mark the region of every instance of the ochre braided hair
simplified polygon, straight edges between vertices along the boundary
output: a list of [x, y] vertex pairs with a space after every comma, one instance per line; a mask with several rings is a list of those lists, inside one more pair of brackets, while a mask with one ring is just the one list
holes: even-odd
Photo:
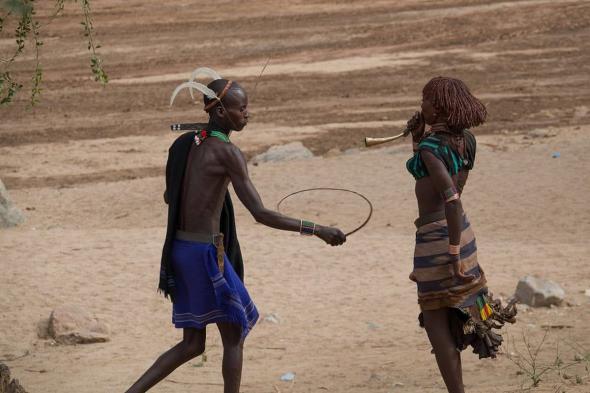
[[447, 117], [447, 123], [451, 131], [461, 134], [464, 129], [478, 126], [484, 123], [487, 115], [487, 111], [485, 107], [478, 99], [473, 96], [464, 82], [458, 79], [438, 76], [432, 79], [426, 84], [423, 90], [423, 97], [429, 100], [437, 110], [443, 112]]

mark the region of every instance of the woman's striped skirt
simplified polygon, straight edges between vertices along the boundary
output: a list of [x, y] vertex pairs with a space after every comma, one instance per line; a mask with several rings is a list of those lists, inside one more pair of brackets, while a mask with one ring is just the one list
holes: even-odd
[[[480, 358], [495, 357], [503, 338], [491, 329], [501, 327], [506, 322], [515, 323], [516, 308], [512, 302], [503, 308], [499, 300], [493, 300], [487, 290], [485, 275], [478, 263], [475, 235], [466, 216], [462, 217], [462, 229], [460, 245], [460, 255], [462, 271], [466, 274], [472, 275], [476, 278], [468, 283], [459, 282], [454, 276], [453, 267], [448, 252], [449, 240], [448, 227], [443, 211], [416, 220], [417, 229], [413, 271], [411, 277], [417, 284], [418, 302], [422, 311], [427, 311], [447, 308], [449, 312], [450, 330], [455, 339], [457, 349], [462, 350], [471, 345]], [[424, 322], [420, 314], [419, 319], [422, 326]]]
[[477, 251], [475, 235], [467, 218], [464, 214], [463, 218], [460, 248], [461, 266], [465, 274], [471, 274], [475, 276], [475, 280], [466, 284], [457, 282], [454, 276], [451, 260], [448, 253], [449, 243], [449, 237], [446, 219], [444, 218], [417, 227], [413, 275], [416, 280], [418, 289], [418, 302], [422, 310], [431, 310], [448, 307], [455, 307], [459, 308], [468, 307], [474, 304], [478, 295], [485, 290], [486, 279], [477, 259]]

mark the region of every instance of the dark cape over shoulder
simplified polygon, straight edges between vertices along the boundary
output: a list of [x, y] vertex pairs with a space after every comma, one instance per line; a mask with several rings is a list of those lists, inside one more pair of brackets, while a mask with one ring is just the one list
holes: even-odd
[[[175, 283], [171, 260], [172, 243], [175, 236], [180, 206], [180, 198], [187, 158], [191, 147], [194, 142], [194, 132], [188, 132], [176, 139], [170, 148], [166, 168], [166, 189], [164, 197], [168, 206], [168, 220], [166, 237], [162, 252], [159, 289], [166, 297], [170, 296], [171, 300], [174, 301]], [[233, 206], [229, 192], [226, 193], [220, 219], [220, 232], [224, 234], [224, 243], [225, 251], [236, 273], [242, 281], [244, 272], [243, 261], [235, 227], [235, 220]]]

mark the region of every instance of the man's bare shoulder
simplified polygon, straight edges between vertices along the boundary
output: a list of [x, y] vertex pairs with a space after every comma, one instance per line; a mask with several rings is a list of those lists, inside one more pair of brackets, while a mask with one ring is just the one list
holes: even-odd
[[231, 143], [220, 143], [218, 148], [220, 152], [224, 155], [224, 158], [230, 161], [244, 161], [245, 157], [243, 153], [239, 147], [234, 144], [230, 142]]
[[223, 145], [219, 147], [220, 156], [221, 160], [226, 167], [231, 171], [243, 169], [247, 166], [247, 162], [245, 156], [239, 147], [231, 143], [223, 143]]

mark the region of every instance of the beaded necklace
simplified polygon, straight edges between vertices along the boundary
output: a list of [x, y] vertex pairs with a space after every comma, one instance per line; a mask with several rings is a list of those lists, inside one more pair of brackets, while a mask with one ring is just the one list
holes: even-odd
[[196, 145], [199, 146], [203, 141], [209, 137], [214, 137], [219, 139], [227, 143], [231, 142], [230, 141], [229, 136], [226, 134], [222, 132], [213, 130], [211, 131], [205, 130], [201, 130], [199, 131], [195, 131], [195, 136], [194, 140]]

